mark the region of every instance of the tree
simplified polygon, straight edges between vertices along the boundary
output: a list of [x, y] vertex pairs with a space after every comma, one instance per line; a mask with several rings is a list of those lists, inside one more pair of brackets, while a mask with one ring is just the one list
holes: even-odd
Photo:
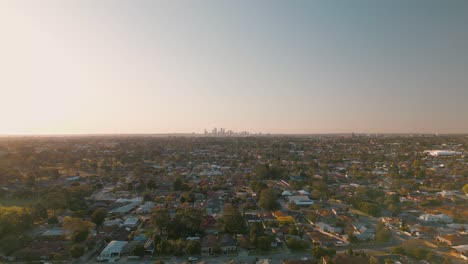
[[377, 205], [373, 203], [367, 202], [360, 202], [357, 204], [357, 208], [361, 211], [372, 216], [376, 217], [380, 216], [381, 212], [381, 208]]
[[25, 248], [27, 244], [28, 244], [33, 240], [31, 237], [23, 235], [13, 234], [12, 235], [2, 236], [0, 236], [0, 242], [2, 253], [4, 253], [8, 255], [20, 249]]
[[324, 180], [320, 180], [318, 181], [314, 181], [313, 184], [313, 196], [317, 199], [325, 198], [328, 197], [329, 191], [327, 182]]
[[185, 202], [193, 203], [195, 200], [195, 193], [192, 191], [188, 192], [190, 191], [184, 191], [186, 192], [182, 193], [181, 198], [182, 199], [183, 197]]
[[270, 166], [269, 164], [260, 164], [256, 166], [255, 166], [253, 170], [254, 178], [258, 180], [277, 179], [285, 178], [284, 177], [287, 173], [285, 169], [275, 165]]
[[51, 217], [47, 219], [47, 223], [53, 225], [58, 223], [58, 219], [57, 216], [51, 216]]
[[298, 228], [294, 225], [291, 225], [289, 229], [289, 235], [301, 236], [302, 235]]
[[168, 232], [168, 236], [173, 239], [195, 235], [201, 233], [202, 231], [200, 227], [204, 214], [203, 210], [192, 208], [182, 209], [177, 210], [175, 215], [172, 220], [168, 224], [167, 230]]
[[58, 170], [56, 169], [51, 169], [50, 172], [50, 178], [53, 180], [58, 180], [60, 176], [60, 174]]
[[462, 189], [463, 192], [468, 195], [468, 184], [465, 184], [463, 188]]
[[218, 245], [216, 245], [213, 249], [213, 251], [212, 252], [216, 255], [218, 255], [222, 253], [222, 248]]
[[97, 227], [100, 227], [103, 223], [105, 219], [107, 216], [107, 211], [103, 208], [99, 208], [95, 210], [91, 216], [92, 220], [92, 222], [96, 224]]
[[305, 249], [309, 246], [307, 242], [303, 240], [297, 239], [292, 237], [287, 240], [286, 244], [288, 248], [294, 251], [300, 251]]
[[168, 210], [164, 208], [159, 208], [154, 211], [153, 212], [151, 216], [151, 223], [159, 229], [161, 234], [163, 229], [167, 228], [168, 225], [171, 219], [170, 215]]
[[245, 233], [246, 229], [246, 225], [244, 219], [237, 208], [236, 208], [231, 204], [226, 204], [224, 208], [223, 221], [224, 219], [224, 228], [227, 233], [234, 234], [241, 234]]
[[142, 179], [140, 179], [137, 187], [137, 191], [139, 192], [143, 192], [146, 188], [147, 187], [145, 181]]
[[47, 209], [41, 202], [37, 202], [35, 205], [31, 206], [31, 215], [34, 220], [41, 220], [46, 219], [48, 215], [47, 213]]
[[269, 236], [260, 236], [257, 238], [257, 242], [256, 245], [258, 249], [266, 251], [271, 249], [271, 244], [273, 240], [273, 238]]
[[443, 259], [443, 264], [452, 264], [452, 262], [450, 258], [446, 257]]
[[143, 196], [143, 198], [145, 202], [148, 201], [152, 201], [153, 199], [152, 195], [149, 193], [145, 192]]
[[359, 239], [355, 236], [353, 231], [349, 231], [348, 234], [348, 241], [351, 243], [358, 243], [359, 241]]
[[279, 206], [278, 201], [277, 203], [277, 198], [276, 194], [273, 189], [269, 188], [262, 190], [259, 202], [259, 206], [267, 210], [274, 210], [278, 208]]
[[321, 257], [328, 256], [332, 256], [336, 255], [336, 249], [332, 248], [324, 248], [319, 246], [312, 248], [312, 254], [315, 258], [320, 259]]
[[56, 190], [46, 194], [42, 199], [43, 203], [45, 204], [47, 208], [53, 210], [53, 211], [55, 215], [56, 210], [65, 208], [67, 204], [67, 196], [66, 196], [64, 191], [62, 190]]
[[87, 205], [85, 201], [85, 197], [86, 197], [92, 193], [92, 189], [87, 185], [83, 185], [73, 186], [72, 184], [72, 186], [61, 191], [65, 193], [67, 200], [66, 208], [71, 210], [74, 211], [82, 209], [87, 209]]
[[166, 254], [172, 254], [176, 256], [181, 256], [184, 252], [185, 240], [181, 239], [176, 239], [178, 240], [168, 240], [168, 245], [166, 248]]
[[390, 241], [391, 237], [391, 232], [387, 229], [383, 223], [379, 223], [376, 227], [376, 231], [375, 240], [380, 243], [384, 243]]
[[76, 244], [77, 245], [73, 245], [70, 249], [70, 254], [73, 258], [77, 258], [81, 257], [84, 253], [84, 247], [80, 245]]
[[22, 233], [27, 229], [31, 228], [33, 223], [31, 214], [27, 209], [19, 207], [0, 207], [0, 238], [8, 234], [12, 234], [18, 232]]
[[169, 245], [169, 244], [168, 240], [159, 240], [159, 241], [156, 245], [156, 247], [159, 253], [161, 254], [165, 254]]
[[173, 185], [173, 189], [176, 191], [178, 191], [182, 190], [183, 186], [183, 182], [181, 178], [177, 178], [174, 182]]
[[147, 188], [151, 190], [153, 190], [157, 188], [156, 182], [152, 179], [150, 179], [147, 184]]
[[72, 239], [75, 243], [79, 243], [84, 241], [88, 238], [89, 232], [88, 228], [87, 229], [81, 230], [75, 231], [72, 235]]
[[255, 192], [261, 192], [262, 190], [267, 188], [267, 186], [264, 182], [255, 180], [252, 180], [250, 184], [251, 189]]
[[186, 243], [185, 250], [189, 255], [196, 255], [201, 253], [201, 246], [199, 241], [195, 240], [191, 240]]
[[262, 224], [257, 222], [250, 225], [249, 232], [250, 238], [250, 242], [254, 244], [255, 245], [257, 245], [259, 237], [264, 235], [264, 228]]
[[145, 253], [145, 249], [143, 245], [138, 245], [134, 248], [133, 253], [133, 255], [136, 256], [143, 257]]
[[263, 180], [267, 178], [268, 177], [269, 167], [267, 164], [262, 164], [255, 166], [253, 170], [253, 173], [256, 179]]
[[27, 176], [26, 181], [26, 186], [30, 188], [34, 187], [34, 186], [36, 182], [36, 175], [32, 173], [31, 173]]
[[81, 242], [83, 238], [86, 239], [89, 233], [89, 230], [94, 227], [94, 226], [93, 222], [85, 221], [79, 218], [69, 217], [65, 217], [62, 225], [63, 229], [69, 234], [71, 234], [72, 238], [75, 242]]

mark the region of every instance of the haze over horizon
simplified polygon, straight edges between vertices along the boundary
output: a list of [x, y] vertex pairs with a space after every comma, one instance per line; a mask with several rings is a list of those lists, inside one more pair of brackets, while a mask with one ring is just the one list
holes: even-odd
[[393, 1], [226, 1], [222, 0], [190, 1], [87, 1], [25, 1], [0, 0], [0, 73], [0, 90], [3, 98], [0, 104], [0, 135], [31, 134], [104, 134], [201, 133], [214, 127], [223, 127], [236, 131], [295, 134], [342, 133], [468, 133], [468, 1], [397, 0]]

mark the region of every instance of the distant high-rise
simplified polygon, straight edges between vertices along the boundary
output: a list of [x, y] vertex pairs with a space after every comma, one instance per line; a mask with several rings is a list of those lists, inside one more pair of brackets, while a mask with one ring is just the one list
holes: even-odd
[[211, 131], [212, 132], [208, 132], [205, 128], [204, 131], [204, 135], [206, 136], [219, 137], [226, 137], [241, 136], [245, 137], [246, 136], [253, 136], [257, 135], [260, 136], [267, 135], [260, 132], [254, 133], [249, 132], [244, 130], [245, 131], [236, 132], [232, 130], [226, 130], [228, 129], [222, 127], [218, 128], [214, 127]]

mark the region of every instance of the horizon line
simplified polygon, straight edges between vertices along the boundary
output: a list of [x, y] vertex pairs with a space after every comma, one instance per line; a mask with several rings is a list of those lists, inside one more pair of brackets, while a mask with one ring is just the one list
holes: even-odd
[[195, 136], [218, 137], [231, 137], [260, 136], [303, 136], [326, 135], [396, 135], [468, 135], [468, 132], [449, 132], [445, 133], [423, 132], [332, 132], [310, 133], [282, 133], [260, 132], [247, 132], [250, 134], [244, 135], [240, 134], [230, 135], [220, 135], [218, 136], [210, 134], [206, 135], [204, 133], [190, 132], [164, 132], [160, 133], [41, 133], [33, 134], [35, 133], [17, 134], [0, 134], [0, 138], [17, 137], [76, 137], [81, 136], [85, 137], [100, 136], [170, 136], [174, 135], [185, 136]]

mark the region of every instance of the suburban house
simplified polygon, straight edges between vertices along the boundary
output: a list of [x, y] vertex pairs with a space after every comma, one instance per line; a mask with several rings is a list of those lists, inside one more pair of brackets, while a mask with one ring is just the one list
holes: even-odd
[[447, 223], [451, 223], [453, 222], [453, 218], [447, 215], [443, 214], [421, 214], [423, 215], [419, 216], [419, 219], [426, 222], [436, 222]]
[[316, 226], [321, 230], [327, 232], [336, 233], [340, 233], [342, 232], [342, 228], [338, 227], [335, 227], [323, 222], [318, 222], [320, 223], [316, 223]]
[[375, 232], [373, 228], [370, 228], [364, 225], [358, 223], [353, 226], [354, 230], [353, 235], [360, 240], [373, 240], [375, 237]]
[[262, 219], [257, 215], [253, 214], [245, 214], [244, 217], [248, 225], [250, 225], [254, 223], [262, 223]]
[[201, 248], [202, 254], [212, 254], [217, 253], [216, 250], [220, 250], [221, 252], [220, 253], [228, 254], [229, 253], [235, 252], [237, 249], [237, 241], [234, 240], [232, 236], [228, 234], [224, 234], [219, 236], [211, 234], [207, 234], [209, 235], [204, 236], [201, 242]]
[[147, 214], [151, 213], [154, 209], [156, 205], [154, 202], [148, 201], [147, 201], [136, 210], [136, 213], [139, 214]]
[[219, 240], [219, 245], [223, 252], [224, 253], [226, 254], [235, 252], [237, 249], [237, 243], [230, 234], [222, 234]]
[[113, 262], [119, 259], [121, 254], [127, 243], [126, 241], [119, 241], [113, 240], [103, 249], [97, 258], [98, 261], [106, 261]]
[[218, 246], [217, 236], [213, 234], [209, 234], [205, 236], [204, 236], [201, 243], [201, 248], [202, 254], [210, 254], [210, 255], [214, 253], [214, 249]]
[[309, 199], [308, 196], [302, 195], [293, 195], [288, 197], [289, 201], [294, 203], [295, 205], [304, 206], [312, 205], [314, 204], [313, 200]]
[[122, 225], [126, 227], [132, 228], [136, 228], [139, 225], [140, 221], [138, 217], [129, 217], [127, 218], [126, 218]]
[[448, 245], [454, 247], [452, 246], [468, 245], [468, 235], [452, 234], [449, 234], [445, 235], [437, 236], [436, 239], [441, 242], [445, 243]]

